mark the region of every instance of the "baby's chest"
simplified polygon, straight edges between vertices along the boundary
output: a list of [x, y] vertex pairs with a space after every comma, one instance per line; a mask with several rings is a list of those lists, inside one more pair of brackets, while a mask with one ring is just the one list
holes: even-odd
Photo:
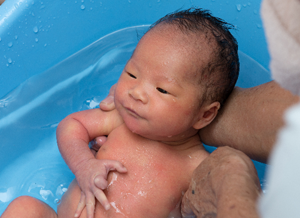
[[182, 159], [179, 153], [172, 150], [168, 148], [164, 144], [143, 138], [132, 133], [126, 128], [120, 127], [113, 131], [109, 136], [106, 143], [102, 146], [98, 152], [96, 157], [99, 159], [106, 159], [117, 160], [121, 162], [124, 166], [130, 170], [135, 173], [159, 176], [161, 173], [168, 174], [176, 173], [178, 171], [185, 169], [186, 172], [186, 167], [180, 167], [185, 163], [181, 163]]
[[137, 214], [136, 217], [163, 217], [173, 209], [179, 201], [183, 192], [187, 189], [190, 178], [189, 172], [176, 154], [169, 151], [159, 144], [157, 144], [139, 137], [135, 137], [120, 129], [111, 134], [106, 144], [98, 151], [97, 158], [104, 159], [111, 159], [120, 161], [129, 171], [125, 174], [121, 174], [114, 172], [110, 173], [108, 180], [109, 186], [106, 192], [108, 198], [118, 210], [122, 210], [124, 214], [131, 214], [130, 217], [134, 217], [133, 212]]

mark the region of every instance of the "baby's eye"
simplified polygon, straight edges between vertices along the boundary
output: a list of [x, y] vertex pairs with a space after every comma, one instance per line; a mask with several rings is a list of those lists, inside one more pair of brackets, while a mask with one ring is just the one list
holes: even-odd
[[164, 94], [169, 94], [167, 91], [161, 88], [157, 87], [156, 89], [160, 92]]
[[132, 74], [128, 72], [127, 73], [128, 75], [133, 78], [136, 79], [136, 78], [137, 77]]

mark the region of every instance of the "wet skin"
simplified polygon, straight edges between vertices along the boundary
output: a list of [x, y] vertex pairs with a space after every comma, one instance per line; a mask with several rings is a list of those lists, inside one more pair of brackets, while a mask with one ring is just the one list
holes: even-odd
[[[133, 55], [126, 65], [119, 79], [115, 92], [116, 111], [111, 113], [104, 113], [98, 109], [80, 112], [70, 115], [59, 124], [57, 132], [60, 151], [65, 160], [76, 176], [77, 180], [86, 196], [85, 203], [78, 205], [87, 205], [89, 217], [92, 217], [94, 197], [100, 192], [100, 185], [95, 192], [96, 181], [94, 175], [106, 173], [108, 169], [100, 171], [100, 167], [108, 164], [103, 164], [99, 167], [89, 151], [87, 144], [97, 136], [108, 135], [107, 142], [101, 147], [96, 156], [102, 163], [106, 160], [119, 161], [127, 170], [127, 174], [114, 172], [108, 174], [108, 184], [112, 183], [105, 192], [112, 209], [106, 212], [99, 202], [96, 203], [95, 217], [167, 218], [179, 203], [183, 192], [187, 190], [193, 170], [208, 156], [200, 141], [198, 130], [209, 124], [215, 117], [219, 108], [219, 102], [201, 101], [203, 88], [199, 83], [200, 77], [196, 68], [205, 66], [212, 52], [210, 46], [205, 37], [201, 38], [201, 48], [205, 53], [191, 61], [191, 45], [183, 39], [197, 36], [191, 35], [175, 34], [181, 31], [171, 26], [160, 26], [153, 29], [141, 39]], [[73, 217], [80, 198], [80, 188], [73, 182], [58, 211], [59, 217]], [[86, 217], [86, 211], [83, 210], [80, 217]], [[100, 178], [106, 179], [106, 174]], [[101, 202], [101, 197], [96, 198]], [[101, 203], [106, 207], [107, 203]], [[92, 184], [88, 181], [92, 179]]]
[[[171, 211], [175, 209], [181, 199], [182, 195], [188, 188], [193, 170], [208, 156], [197, 135], [191, 140], [194, 145], [188, 149], [184, 150], [164, 144], [159, 142], [146, 139], [133, 133], [123, 124], [111, 132], [106, 142], [100, 149], [96, 155], [96, 159], [106, 159], [119, 160], [129, 171], [125, 174], [120, 174], [116, 172], [109, 173], [108, 180], [109, 187], [104, 191], [111, 205], [111, 209], [107, 211], [97, 202], [96, 204], [95, 217], [106, 217], [115, 218], [119, 217], [142, 218], [167, 218]], [[58, 217], [74, 217], [75, 210], [79, 201], [81, 192], [75, 180], [74, 180], [63, 198], [58, 210]], [[80, 217], [86, 217], [86, 211], [84, 210]]]

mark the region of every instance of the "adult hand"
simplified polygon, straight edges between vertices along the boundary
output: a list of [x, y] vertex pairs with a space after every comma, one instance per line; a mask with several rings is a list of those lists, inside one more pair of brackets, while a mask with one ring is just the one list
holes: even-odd
[[116, 84], [112, 86], [108, 95], [103, 101], [101, 101], [99, 105], [101, 110], [106, 111], [110, 111], [114, 109], [115, 109], [114, 98], [114, 94], [116, 86]]
[[90, 149], [91, 149], [91, 150], [95, 157], [96, 155], [96, 154], [102, 145], [107, 141], [107, 137], [105, 136], [99, 136], [95, 138], [91, 143], [91, 145], [92, 145]]
[[195, 170], [189, 188], [183, 198], [181, 208], [182, 218], [202, 217], [200, 218], [209, 217], [236, 218], [259, 218], [256, 208], [256, 202], [261, 190], [259, 181], [256, 170], [250, 158], [243, 153], [230, 147], [220, 147], [210, 154]]

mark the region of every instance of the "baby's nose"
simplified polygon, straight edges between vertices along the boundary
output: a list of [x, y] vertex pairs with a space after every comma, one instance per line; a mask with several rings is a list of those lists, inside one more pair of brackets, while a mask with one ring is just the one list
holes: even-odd
[[139, 85], [129, 90], [129, 92], [128, 92], [130, 96], [134, 99], [138, 101], [140, 101], [145, 104], [148, 102], [148, 95], [145, 89], [146, 88], [142, 86], [144, 85]]

